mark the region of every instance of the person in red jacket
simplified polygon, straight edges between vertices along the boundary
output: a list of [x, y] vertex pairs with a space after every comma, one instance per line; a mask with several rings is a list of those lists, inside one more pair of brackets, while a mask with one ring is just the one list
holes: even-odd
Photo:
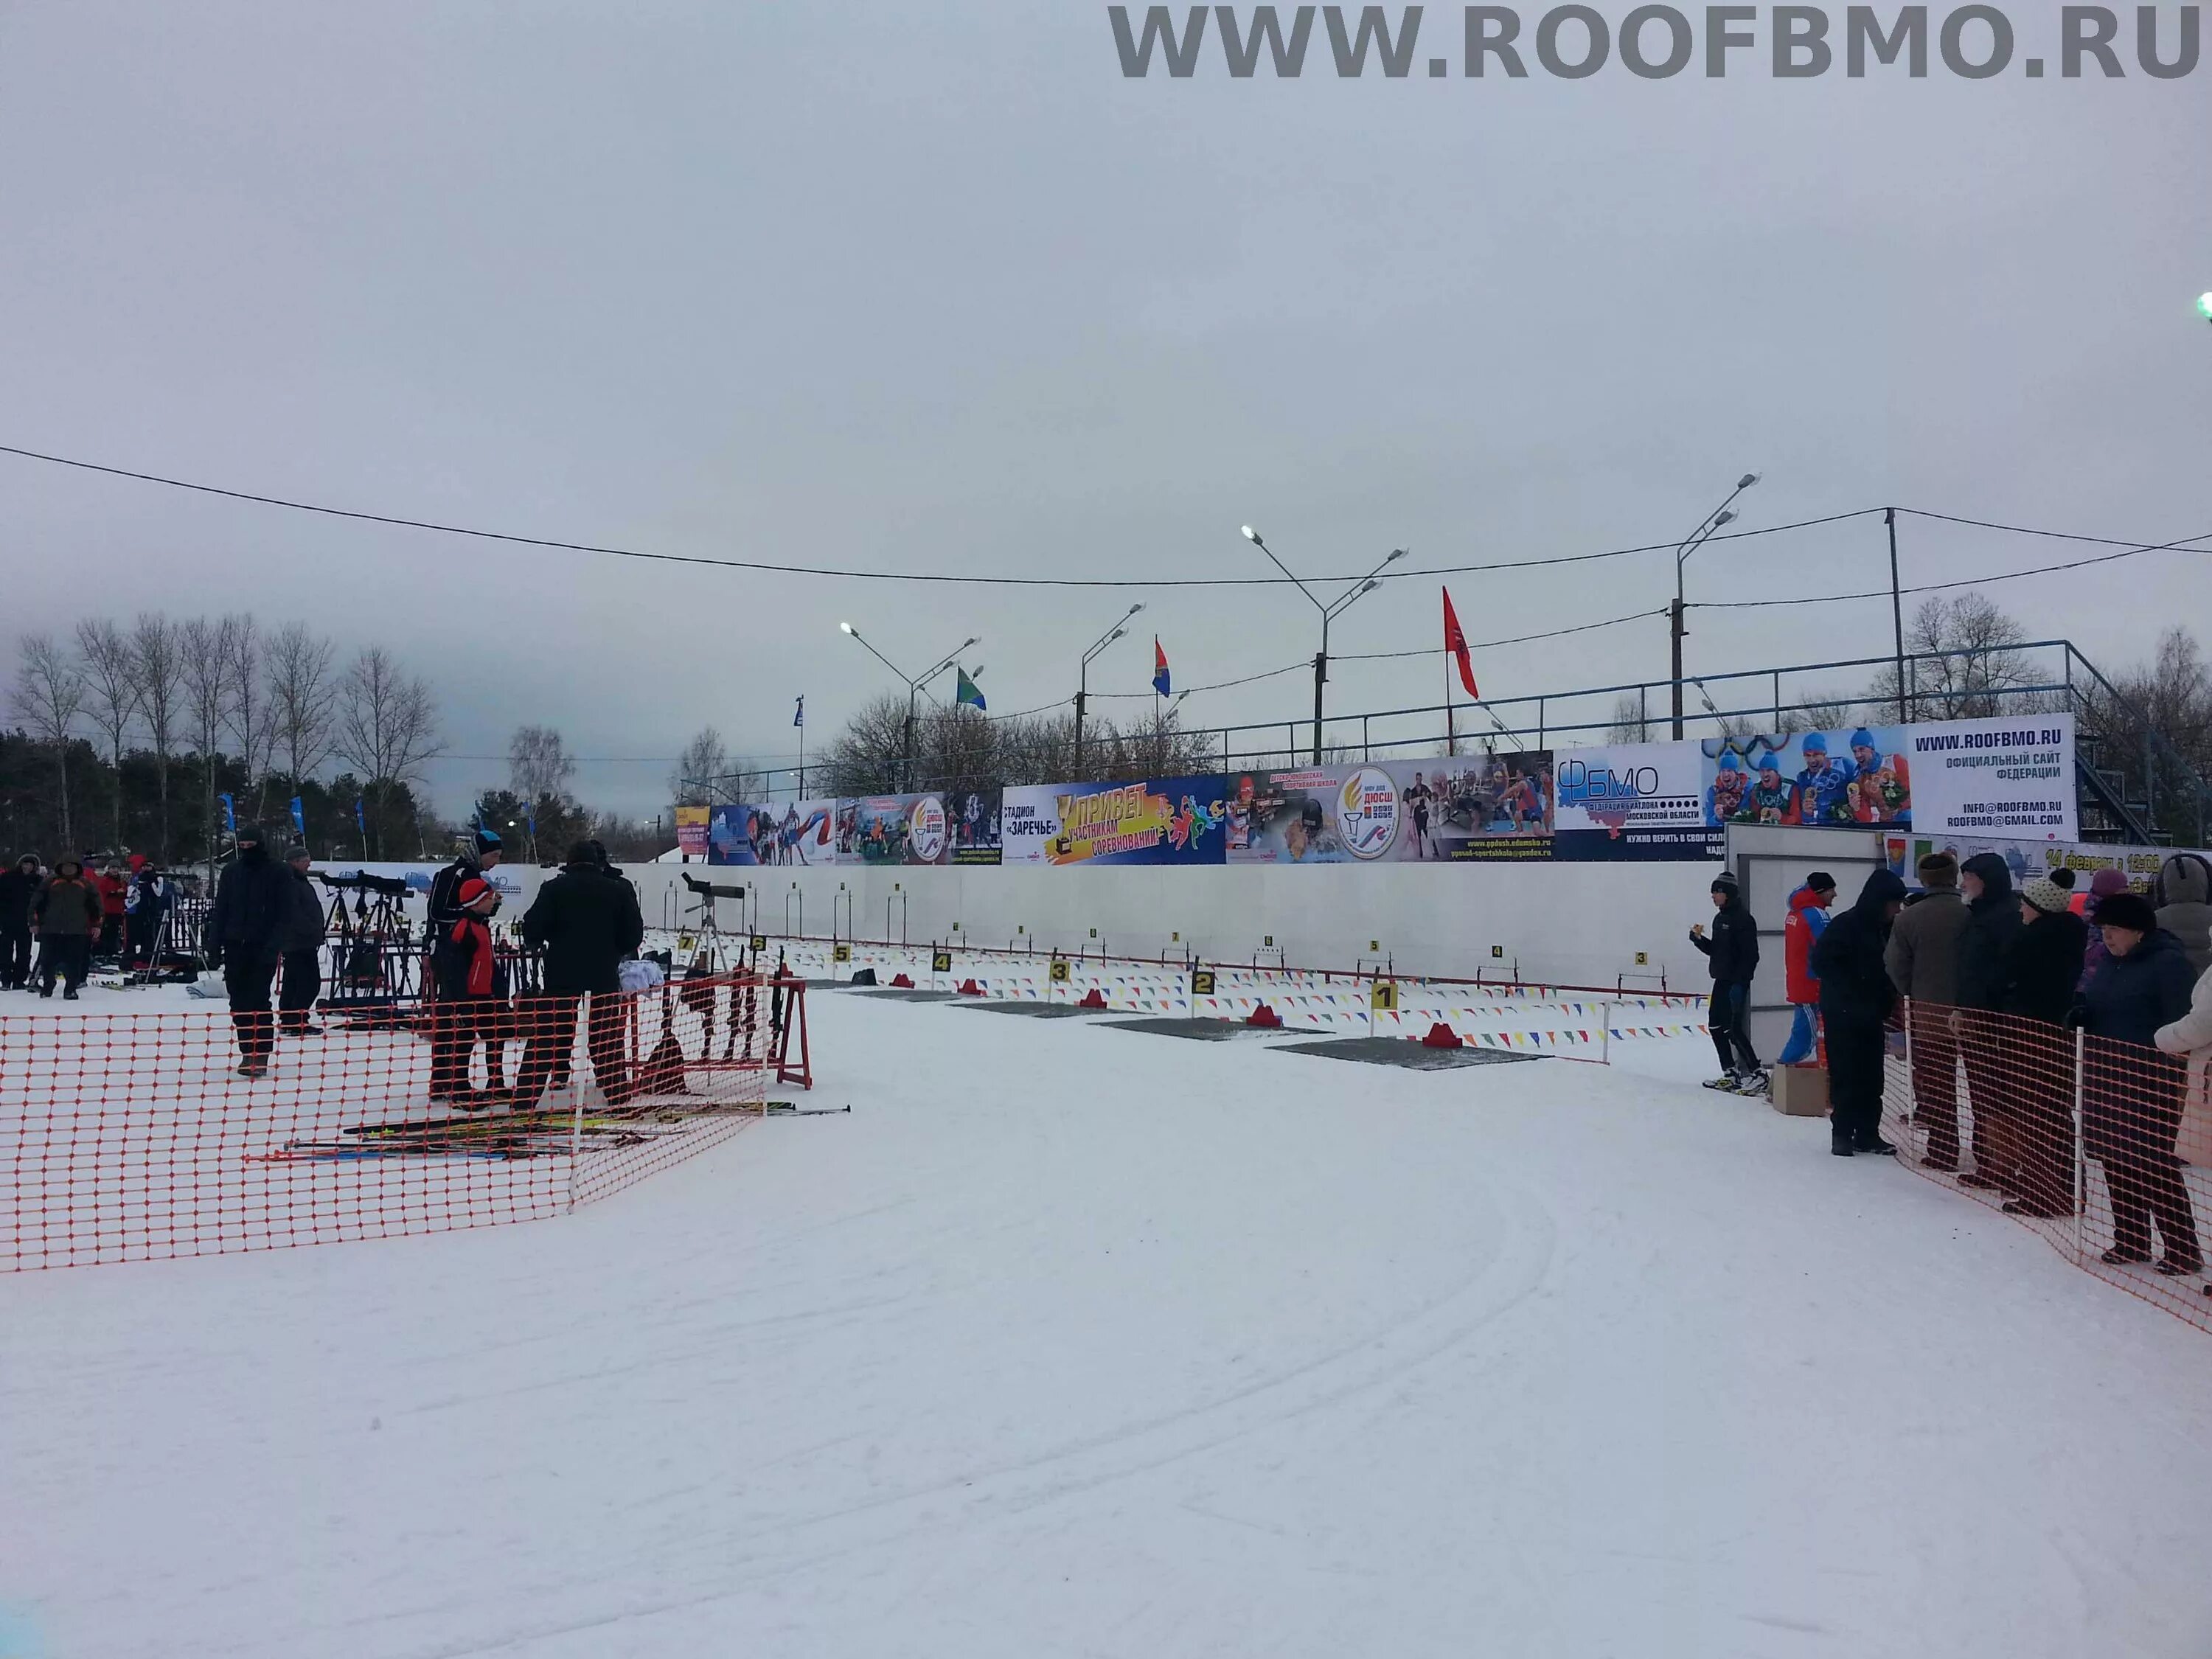
[[101, 902], [102, 921], [96, 945], [96, 953], [105, 957], [118, 957], [122, 951], [130, 883], [120, 860], [110, 858], [100, 873], [91, 879]]
[[1838, 886], [1832, 875], [1818, 871], [1809, 873], [1805, 884], [1790, 896], [1784, 928], [1786, 975], [1786, 998], [1796, 1011], [1792, 1032], [1778, 1063], [1792, 1066], [1819, 1063], [1821, 1054], [1819, 1006], [1820, 995], [1818, 979], [1810, 968], [1810, 951], [1828, 921], [1827, 913], [1834, 900]]
[[[443, 1027], [441, 1062], [434, 1061], [431, 1091], [433, 1100], [448, 1101], [464, 1109], [483, 1109], [510, 1098], [505, 1079], [505, 1042], [495, 951], [488, 922], [501, 901], [497, 890], [477, 876], [459, 882], [455, 896], [459, 914], [434, 947], [433, 961], [438, 986], [433, 1018]], [[471, 1084], [475, 1049], [480, 1041], [486, 1048], [487, 1088], [478, 1091]]]

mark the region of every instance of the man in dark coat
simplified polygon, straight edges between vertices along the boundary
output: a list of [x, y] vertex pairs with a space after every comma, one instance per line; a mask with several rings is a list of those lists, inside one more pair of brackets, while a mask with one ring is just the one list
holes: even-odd
[[1924, 888], [1921, 903], [1909, 905], [1893, 925], [1884, 959], [1890, 978], [1907, 1003], [1915, 1122], [1926, 1132], [1923, 1168], [1955, 1172], [1959, 1163], [1957, 1102], [1958, 1044], [1952, 1028], [1960, 994], [1960, 956], [1972, 919], [1958, 888], [1960, 866], [1949, 853], [1936, 851], [1921, 859], [1917, 867]]
[[2188, 1075], [2185, 1060], [2155, 1048], [2156, 1031], [2187, 1016], [2197, 975], [2181, 939], [2161, 926], [2148, 901], [2131, 892], [2110, 896], [2100, 904], [2097, 918], [2109, 955], [2084, 988], [2081, 1018], [2086, 1026], [2085, 1130], [2091, 1152], [2105, 1166], [2111, 1201], [2115, 1240], [2102, 1259], [2110, 1265], [2148, 1262], [2154, 1220], [2164, 1248], [2157, 1271], [2170, 1276], [2197, 1274], [2204, 1267], [2191, 1199], [2174, 1153]]
[[1725, 871], [1710, 884], [1715, 913], [1710, 938], [1701, 923], [1691, 928], [1690, 942], [1707, 957], [1713, 984], [1709, 1007], [1709, 1031], [1724, 1074], [1708, 1086], [1756, 1090], [1765, 1080], [1747, 1030], [1751, 984], [1758, 965], [1759, 951], [1756, 922], [1744, 903], [1735, 876]]
[[163, 923], [172, 902], [169, 885], [158, 866], [149, 860], [133, 874], [127, 924], [127, 957], [131, 965], [150, 970], [160, 967], [155, 958], [161, 949]]
[[31, 923], [40, 939], [39, 995], [50, 998], [58, 976], [64, 985], [64, 1000], [76, 1000], [88, 972], [93, 941], [102, 924], [103, 914], [98, 891], [87, 875], [82, 860], [66, 853], [57, 859], [52, 872], [31, 901]]
[[2021, 925], [2004, 945], [2000, 962], [2002, 1020], [1995, 1022], [2003, 1100], [2002, 1121], [2008, 1144], [1998, 1150], [2008, 1213], [2051, 1219], [2075, 1212], [2074, 1053], [2065, 1028], [2073, 1010], [2087, 944], [2087, 925], [2071, 910], [2069, 892], [2046, 877], [2030, 880], [2020, 890]]
[[2004, 1113], [2008, 1089], [2000, 1022], [1989, 1017], [2002, 1012], [2005, 998], [2003, 950], [2022, 926], [2009, 866], [1999, 854], [1983, 852], [1968, 858], [1960, 867], [1960, 881], [1970, 919], [1960, 941], [1958, 960], [1958, 1032], [1972, 1116], [1971, 1146], [1975, 1169], [1959, 1176], [1963, 1186], [1997, 1190], [2009, 1176]]
[[221, 966], [240, 1049], [240, 1074], [249, 1078], [265, 1076], [275, 1037], [270, 991], [283, 955], [295, 923], [296, 881], [290, 869], [270, 857], [262, 830], [248, 826], [235, 832], [236, 858], [222, 872], [206, 927], [210, 966]]
[[1885, 868], [1871, 872], [1850, 910], [1832, 921], [1814, 948], [1810, 965], [1819, 979], [1830, 1073], [1832, 1154], [1893, 1154], [1895, 1148], [1880, 1135], [1887, 1022], [1898, 997], [1885, 963], [1885, 951], [1906, 892], [1901, 878]]
[[544, 950], [543, 994], [529, 1013], [531, 1035], [516, 1091], [517, 1106], [526, 1110], [537, 1103], [573, 1047], [580, 1004], [590, 995], [589, 1047], [599, 1087], [611, 1103], [629, 1097], [623, 1059], [619, 963], [641, 945], [644, 927], [634, 887], [605, 866], [586, 842], [573, 845], [560, 872], [542, 886], [521, 924], [525, 941]]
[[281, 1030], [296, 1035], [317, 1035], [322, 1029], [311, 1023], [312, 1012], [321, 990], [320, 956], [328, 927], [320, 895], [311, 876], [312, 854], [304, 844], [295, 844], [286, 851], [286, 869], [293, 882], [291, 918], [284, 938], [278, 1005]]
[[38, 855], [26, 853], [0, 876], [0, 988], [16, 989], [29, 986], [32, 958], [31, 905], [41, 884]]

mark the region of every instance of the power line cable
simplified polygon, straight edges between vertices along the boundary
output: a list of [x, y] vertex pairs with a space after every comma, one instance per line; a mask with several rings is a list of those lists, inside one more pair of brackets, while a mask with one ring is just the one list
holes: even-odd
[[[2212, 531], [2162, 544], [2128, 545], [2112, 543], [2103, 538], [2073, 538], [2121, 546], [2120, 551], [2011, 573], [1900, 587], [1899, 595], [1924, 593], [1982, 586], [2092, 567], [2151, 552], [2167, 550], [2203, 551], [2191, 544], [2212, 539]], [[1890, 598], [1892, 590], [1886, 587], [1858, 592], [1751, 600], [1689, 602], [1690, 609], [1740, 609], [1803, 605]]]

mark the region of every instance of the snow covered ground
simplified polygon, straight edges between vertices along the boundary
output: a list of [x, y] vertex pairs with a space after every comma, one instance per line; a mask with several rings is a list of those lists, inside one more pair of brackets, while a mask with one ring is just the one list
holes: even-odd
[[1614, 1044], [1612, 1068], [1546, 1059], [1425, 1074], [1284, 1054], [1273, 1038], [1203, 1043], [954, 1005], [911, 1005], [839, 991], [811, 998], [819, 1104], [853, 1115], [769, 1120], [715, 1151], [573, 1217], [507, 1228], [299, 1251], [0, 1276], [0, 1629], [44, 1658], [145, 1656], [2201, 1656], [2212, 1648], [2212, 1352], [2202, 1334], [2079, 1273], [2027, 1231], [1881, 1160], [1828, 1158], [1826, 1126], [1694, 1087], [1711, 1056], [1697, 1038]]

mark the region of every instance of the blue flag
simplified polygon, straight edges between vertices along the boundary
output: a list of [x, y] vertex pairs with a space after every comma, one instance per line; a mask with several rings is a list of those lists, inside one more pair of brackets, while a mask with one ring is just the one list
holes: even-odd
[[526, 826], [530, 836], [534, 839], [536, 831], [533, 801], [525, 800], [523, 805]]
[[1155, 641], [1156, 671], [1152, 684], [1158, 695], [1164, 697], [1170, 695], [1170, 677], [1168, 659], [1157, 635]]
[[237, 827], [235, 817], [234, 798], [231, 793], [222, 793], [217, 797], [222, 805], [226, 832], [234, 837]]
[[356, 815], [357, 826], [365, 837], [366, 833], [365, 818], [362, 799], [357, 796], [356, 803]]
[[304, 841], [306, 833], [305, 830], [303, 801], [301, 797], [295, 795], [289, 803], [290, 815], [296, 836]]
[[804, 697], [802, 694], [797, 698], [793, 726], [804, 728]]

